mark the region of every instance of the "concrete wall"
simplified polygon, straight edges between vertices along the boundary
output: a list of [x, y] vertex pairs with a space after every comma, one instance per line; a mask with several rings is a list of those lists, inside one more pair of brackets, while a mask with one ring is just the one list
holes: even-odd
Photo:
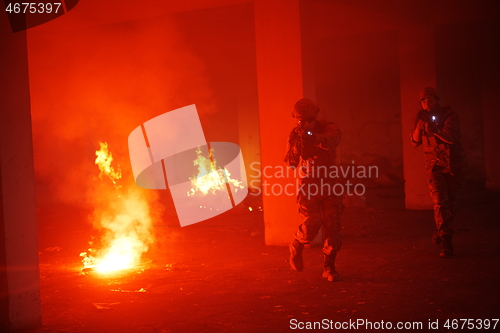
[[397, 33], [392, 31], [353, 35], [337, 36], [317, 41], [317, 76], [318, 102], [322, 108], [321, 116], [334, 122], [339, 126], [343, 134], [343, 140], [338, 150], [341, 163], [351, 164], [351, 160], [360, 165], [371, 165], [381, 157], [386, 158], [393, 167], [401, 167], [402, 159], [401, 124]]
[[491, 189], [499, 188], [499, 162], [491, 150], [499, 138], [498, 130], [500, 123], [498, 116], [498, 96], [500, 96], [500, 66], [498, 60], [500, 53], [500, 47], [498, 41], [500, 22], [498, 18], [494, 19], [485, 13], [479, 19], [476, 7], [468, 19], [461, 22], [449, 19], [445, 22], [436, 25], [437, 70], [438, 88], [442, 94], [444, 105], [450, 105], [459, 113], [463, 138], [462, 141], [467, 154], [468, 164], [466, 172], [469, 180], [481, 184], [487, 184]]
[[482, 103], [481, 64], [481, 22], [466, 22], [441, 25], [435, 26], [436, 60], [438, 90], [442, 98], [441, 105], [449, 105], [459, 114], [463, 138], [462, 142], [466, 151], [468, 160], [467, 173], [468, 179], [484, 183], [485, 177], [484, 145], [483, 126]]
[[[256, 179], [259, 173], [251, 169], [250, 164], [254, 162], [260, 162], [259, 125], [257, 94], [257, 87], [254, 12], [252, 3], [242, 4], [184, 13], [174, 15], [178, 30], [189, 43], [191, 50], [204, 64], [204, 75], [210, 88], [213, 110], [201, 114], [201, 118], [207, 140], [214, 141], [225, 141], [238, 143], [241, 147], [249, 181]], [[254, 181], [252, 188], [259, 183]]]
[[402, 157], [401, 126], [398, 51], [398, 35], [394, 25], [384, 20], [376, 13], [337, 2], [327, 2], [317, 1], [314, 5], [313, 15], [315, 43], [317, 91], [318, 102], [322, 108], [322, 116], [338, 124], [343, 134], [342, 142], [338, 149], [339, 162], [350, 164], [354, 160], [356, 164], [369, 165], [385, 160], [387, 164], [402, 171]]
[[482, 26], [481, 64], [482, 64], [481, 72], [483, 119], [485, 161], [486, 185], [489, 189], [500, 190], [500, 155], [498, 152], [498, 142], [500, 142], [500, 133], [499, 129], [500, 125], [500, 98], [500, 68], [498, 60], [500, 57], [500, 45], [497, 40], [500, 40], [500, 24], [498, 20], [485, 22]]
[[2, 48], [0, 71], [0, 228], [0, 331], [4, 332], [8, 331], [35, 328], [41, 324], [40, 282], [38, 256], [38, 230], [36, 216], [32, 137], [26, 35], [24, 31], [12, 33], [4, 12], [0, 17], [0, 41]]

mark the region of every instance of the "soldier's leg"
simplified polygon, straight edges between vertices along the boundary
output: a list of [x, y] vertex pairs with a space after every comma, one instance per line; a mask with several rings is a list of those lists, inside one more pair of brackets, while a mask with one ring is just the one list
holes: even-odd
[[295, 239], [290, 246], [290, 265], [293, 270], [300, 271], [303, 269], [303, 264], [302, 253], [304, 245], [312, 242], [317, 235], [322, 224], [322, 220], [320, 199], [316, 197], [302, 196], [298, 197], [299, 214], [302, 220], [295, 235]]
[[434, 234], [433, 241], [437, 244], [443, 243], [444, 248], [439, 255], [442, 257], [451, 257], [453, 254], [452, 238], [453, 232], [451, 225], [452, 225], [452, 215], [450, 202], [448, 182], [447, 177], [450, 175], [442, 173], [442, 169], [436, 168], [431, 172], [429, 174], [429, 185], [430, 195], [434, 204], [434, 218], [436, 226], [436, 230]]
[[445, 174], [440, 169], [429, 172], [429, 181], [428, 186], [434, 206], [434, 217], [437, 235], [441, 237], [446, 234], [453, 233], [450, 223], [449, 224], [451, 217], [450, 202], [448, 194], [448, 185]]
[[323, 252], [327, 255], [331, 253], [340, 251], [341, 245], [341, 216], [344, 210], [344, 206], [343, 202], [342, 197], [336, 196], [328, 196], [323, 199], [322, 204], [323, 217], [324, 235], [324, 243]]
[[450, 174], [444, 174], [446, 180], [448, 192], [449, 218], [445, 220], [442, 226], [443, 233], [439, 236], [442, 241], [443, 245], [443, 249], [440, 254], [440, 257], [446, 258], [450, 258], [454, 255], [453, 238], [453, 233], [454, 233], [452, 228], [454, 219], [457, 211], [457, 202], [463, 186], [464, 180], [461, 171], [460, 173]]
[[297, 231], [295, 237], [300, 243], [304, 244], [308, 244], [314, 240], [318, 233], [322, 225], [321, 199], [317, 197], [312, 197], [300, 196], [298, 200], [299, 212], [302, 222], [299, 226]]
[[327, 278], [330, 281], [341, 281], [340, 274], [336, 271], [335, 264], [337, 253], [341, 247], [341, 215], [344, 210], [344, 207], [342, 197], [336, 196], [327, 196], [322, 201], [323, 220], [324, 240], [323, 252], [324, 254], [324, 268], [323, 277]]
[[463, 173], [460, 171], [453, 174], [447, 174], [448, 193], [450, 205], [450, 211], [452, 215], [452, 219], [456, 215], [457, 209], [457, 203], [463, 188], [464, 180]]

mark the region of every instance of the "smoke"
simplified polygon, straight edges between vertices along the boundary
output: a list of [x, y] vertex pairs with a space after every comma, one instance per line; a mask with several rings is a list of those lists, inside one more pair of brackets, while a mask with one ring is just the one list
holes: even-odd
[[[78, 30], [50, 32], [28, 31], [28, 48], [37, 198], [39, 204], [50, 202], [81, 206], [90, 212], [89, 219], [100, 236], [92, 241], [89, 252], [83, 255], [86, 266], [102, 261], [109, 262], [103, 265], [112, 269], [111, 262], [126, 266], [136, 262], [149, 248], [154, 240], [153, 225], [159, 222], [165, 209], [160, 202], [160, 191], [139, 189], [133, 178], [128, 152], [128, 135], [145, 121], [171, 110], [194, 103], [201, 111], [210, 113], [214, 110], [212, 95], [208, 87], [203, 63], [185, 42], [173, 18], [160, 17], [144, 20], [130, 21]], [[100, 170], [94, 163], [100, 142], [107, 142], [114, 159], [113, 166], [121, 169], [122, 178], [114, 184], [110, 179], [100, 176]], [[69, 223], [83, 223], [69, 219]]]
[[[205, 113], [214, 110], [212, 95], [208, 87], [203, 63], [184, 40], [174, 20], [168, 17], [158, 17], [144, 20], [130, 21], [79, 30], [48, 32], [30, 31], [28, 36], [29, 64], [34, 146], [38, 200], [59, 202], [92, 207], [95, 203], [94, 183], [99, 172], [94, 163], [99, 140], [109, 143], [116, 161], [122, 168], [125, 186], [135, 186], [131, 174], [127, 143], [128, 134], [143, 122], [165, 112], [190, 104], [197, 104], [198, 109]], [[156, 196], [150, 192], [147, 196]]]
[[149, 250], [149, 246], [154, 242], [153, 223], [160, 218], [162, 210], [157, 201], [157, 192], [150, 191], [142, 189], [132, 184], [124, 185], [121, 172], [120, 166], [115, 164], [112, 153], [108, 147], [107, 143], [100, 143], [100, 149], [96, 153], [95, 165], [100, 171], [99, 177], [93, 181], [89, 192], [93, 194], [87, 198], [93, 209], [89, 217], [94, 227], [100, 231], [100, 238], [95, 241], [91, 241], [89, 251], [82, 253], [84, 267], [97, 266], [99, 271], [110, 271], [119, 269], [128, 268], [138, 263], [142, 255]]
[[155, 198], [150, 195], [152, 193], [137, 187], [130, 186], [123, 190], [103, 192], [101, 196], [96, 197], [96, 205], [90, 218], [95, 228], [101, 232], [100, 238], [90, 242], [90, 247], [88, 253], [82, 253], [85, 267], [96, 266], [102, 271], [108, 271], [118, 269], [127, 268], [138, 263], [142, 255], [149, 250], [150, 245], [154, 243], [153, 223], [161, 214], [161, 209], [154, 209]]

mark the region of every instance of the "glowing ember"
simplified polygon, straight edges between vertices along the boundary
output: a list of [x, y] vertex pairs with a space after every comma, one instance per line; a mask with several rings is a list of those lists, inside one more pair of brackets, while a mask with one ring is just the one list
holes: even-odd
[[204, 157], [200, 148], [196, 149], [197, 157], [193, 162], [194, 165], [198, 167], [198, 175], [190, 178], [192, 186], [191, 190], [186, 194], [191, 197], [200, 191], [204, 196], [210, 192], [214, 194], [219, 190], [224, 190], [228, 184], [232, 184], [235, 189], [235, 193], [239, 189], [243, 189], [244, 187], [240, 181], [230, 178], [231, 174], [226, 168], [218, 168], [215, 160], [213, 156], [213, 149], [209, 149], [209, 158]]
[[[95, 153], [97, 157], [95, 161], [99, 168], [101, 180], [105, 176], [110, 179], [113, 184], [113, 188], [108, 187], [100, 187], [94, 197], [96, 205], [92, 216], [96, 227], [104, 231], [100, 240], [101, 250], [96, 250], [93, 246], [95, 242], [89, 242], [91, 247], [88, 251], [80, 254], [83, 258], [84, 269], [91, 268], [99, 272], [111, 272], [130, 268], [138, 264], [143, 253], [147, 251], [153, 240], [151, 232], [152, 219], [150, 215], [150, 207], [140, 188], [133, 186], [124, 191], [119, 183], [121, 172], [119, 167], [115, 170], [111, 164], [113, 159], [106, 143], [100, 143], [101, 149]], [[108, 192], [102, 188], [109, 188]]]

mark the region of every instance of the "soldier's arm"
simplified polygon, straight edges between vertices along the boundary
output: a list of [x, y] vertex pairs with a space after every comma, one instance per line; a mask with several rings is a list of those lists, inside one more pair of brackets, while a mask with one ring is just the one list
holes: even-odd
[[416, 123], [414, 128], [411, 133], [410, 138], [411, 136], [411, 141], [414, 146], [418, 146], [422, 144], [422, 134], [424, 130], [424, 123], [423, 121], [419, 119]]
[[450, 116], [446, 118], [444, 125], [442, 129], [435, 132], [434, 135], [441, 139], [443, 141], [450, 144], [454, 144], [458, 140], [459, 140], [461, 135], [460, 132], [458, 116], [454, 111]]
[[335, 149], [339, 144], [341, 140], [341, 133], [336, 124], [331, 123], [327, 125], [325, 133], [321, 134], [314, 134], [314, 144], [319, 146], [324, 149], [329, 150]]
[[300, 161], [299, 142], [299, 138], [298, 133], [295, 128], [290, 132], [287, 144], [287, 152], [284, 161], [287, 166], [296, 167], [297, 167]]

